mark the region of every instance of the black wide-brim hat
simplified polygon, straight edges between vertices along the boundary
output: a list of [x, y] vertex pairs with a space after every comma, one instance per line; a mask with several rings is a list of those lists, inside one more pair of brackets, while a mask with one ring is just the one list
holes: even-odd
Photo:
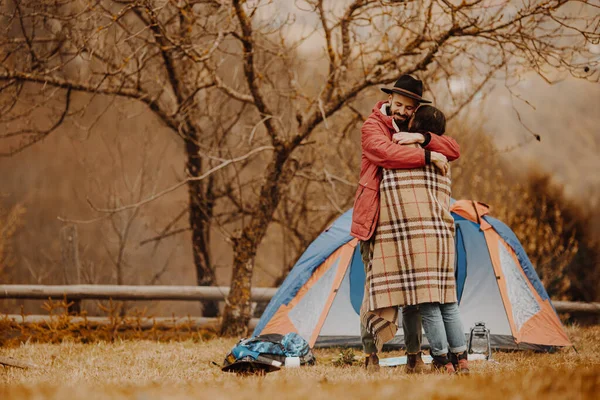
[[409, 75], [403, 75], [396, 81], [393, 87], [385, 87], [380, 89], [387, 94], [391, 94], [396, 93], [408, 97], [417, 101], [420, 103], [431, 103], [431, 101], [422, 98], [423, 89], [423, 85], [422, 81], [413, 77]]

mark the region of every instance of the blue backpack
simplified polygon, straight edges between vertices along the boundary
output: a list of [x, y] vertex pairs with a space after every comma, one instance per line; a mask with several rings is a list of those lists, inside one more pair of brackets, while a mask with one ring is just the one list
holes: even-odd
[[299, 335], [293, 332], [285, 335], [275, 334], [267, 334], [240, 340], [226, 356], [223, 365], [222, 370], [226, 372], [239, 372], [243, 373], [268, 372], [279, 370], [285, 363], [286, 358], [291, 357], [298, 357], [300, 365], [313, 365], [316, 360], [307, 342]]

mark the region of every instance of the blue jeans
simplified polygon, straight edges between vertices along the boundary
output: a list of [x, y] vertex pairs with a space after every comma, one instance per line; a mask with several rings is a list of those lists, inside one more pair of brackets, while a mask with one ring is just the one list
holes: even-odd
[[457, 303], [449, 303], [445, 304], [435, 303], [424, 303], [419, 305], [419, 309], [421, 314], [423, 327], [431, 349], [431, 354], [435, 356], [446, 355], [449, 349], [453, 353], [462, 353], [467, 349], [464, 329], [460, 316], [458, 305]]

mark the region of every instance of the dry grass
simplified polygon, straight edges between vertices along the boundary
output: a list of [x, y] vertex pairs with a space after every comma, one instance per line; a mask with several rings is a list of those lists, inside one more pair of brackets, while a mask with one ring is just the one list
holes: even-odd
[[[289, 399], [372, 398], [376, 399], [467, 398], [503, 399], [507, 398], [582, 399], [595, 398], [600, 386], [600, 327], [569, 328], [569, 333], [579, 351], [562, 350], [554, 354], [537, 354], [529, 352], [495, 353], [498, 363], [484, 362], [472, 363], [472, 376], [465, 377], [431, 374], [408, 377], [400, 368], [389, 368], [376, 375], [368, 375], [360, 366], [336, 367], [333, 362], [341, 349], [317, 349], [318, 366], [283, 370], [263, 376], [241, 377], [224, 373], [210, 361], [221, 363], [225, 354], [236, 341], [231, 339], [216, 339], [201, 341], [162, 342], [133, 340], [85, 344], [68, 341], [58, 344], [38, 344], [26, 343], [21, 346], [0, 351], [0, 355], [13, 357], [37, 364], [40, 368], [27, 370], [0, 367], [0, 399], [104, 399], [225, 399], [284, 398]], [[393, 352], [385, 356], [395, 356], [401, 353]]]
[[86, 312], [76, 315], [68, 315], [68, 307], [73, 304], [64, 299], [59, 301], [48, 300], [43, 303], [42, 308], [48, 313], [46, 322], [25, 323], [27, 315], [22, 310], [20, 318], [13, 319], [6, 315], [0, 315], [0, 348], [10, 348], [19, 346], [23, 343], [51, 343], [56, 344], [66, 342], [87, 344], [128, 340], [148, 340], [161, 342], [182, 341], [189, 340], [196, 341], [205, 341], [216, 337], [218, 325], [206, 325], [200, 328], [196, 326], [191, 318], [167, 318], [168, 324], [163, 320], [157, 321], [152, 315], [146, 315], [145, 310], [132, 309], [125, 315], [120, 314], [122, 303], [109, 301], [105, 304], [97, 303], [98, 308], [105, 313], [106, 323], [100, 323], [88, 318]]

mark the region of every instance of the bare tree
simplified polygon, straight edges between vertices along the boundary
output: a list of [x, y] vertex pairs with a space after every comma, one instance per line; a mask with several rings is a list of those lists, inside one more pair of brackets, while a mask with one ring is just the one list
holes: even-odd
[[[294, 18], [273, 18], [275, 14], [266, 6], [262, 15], [260, 1], [251, 4], [233, 0], [232, 4], [239, 26], [240, 55], [247, 86], [265, 129], [267, 139], [275, 148], [267, 165], [256, 201], [245, 226], [234, 239], [234, 256], [232, 286], [223, 321], [222, 334], [242, 335], [249, 316], [249, 293], [256, 251], [285, 193], [301, 168], [302, 145], [310, 138], [318, 137], [320, 131], [328, 131], [335, 117], [349, 119], [355, 116], [354, 106], [357, 96], [375, 85], [392, 83], [402, 74], [418, 74], [432, 87], [448, 86], [445, 110], [453, 116], [475, 97], [494, 75], [503, 74], [508, 78], [516, 77], [526, 71], [534, 71], [550, 80], [554, 71], [561, 70], [583, 78], [598, 80], [597, 62], [588, 51], [589, 45], [599, 38], [596, 11], [591, 3], [562, 1], [532, 2], [519, 6], [510, 2], [392, 1], [360, 1], [326, 3], [322, 0], [306, 1], [296, 6], [316, 20], [315, 34], [324, 36], [325, 72], [315, 80], [315, 70], [300, 83], [297, 78], [305, 64], [291, 55], [307, 38], [291, 41], [284, 36], [286, 22]], [[462, 94], [454, 96], [450, 87], [451, 80], [465, 75], [470, 79]], [[289, 71], [287, 79], [281, 77], [280, 70]], [[290, 15], [299, 14], [301, 10], [291, 10]]]
[[[550, 81], [563, 71], [582, 78], [598, 80], [597, 62], [589, 47], [599, 39], [597, 7], [589, 0], [560, 0], [534, 1], [518, 4], [510, 1], [394, 0], [362, 0], [342, 1], [307, 0], [294, 2], [223, 0], [181, 1], [51, 1], [39, 2], [13, 0], [3, 12], [8, 37], [2, 44], [2, 121], [9, 127], [1, 137], [14, 145], [5, 154], [15, 153], [39, 141], [82, 110], [74, 106], [73, 96], [80, 91], [101, 95], [126, 97], [144, 104], [185, 143], [187, 179], [180, 183], [189, 186], [190, 220], [199, 285], [214, 281], [210, 255], [210, 226], [217, 226], [234, 249], [231, 288], [223, 319], [222, 334], [243, 335], [250, 316], [250, 290], [257, 251], [279, 210], [285, 215], [304, 179], [311, 182], [305, 190], [311, 201], [301, 206], [313, 211], [304, 214], [322, 222], [348, 205], [354, 165], [320, 155], [332, 136], [344, 139], [348, 121], [354, 121], [347, 130], [353, 130], [364, 108], [357, 97], [382, 84], [394, 82], [401, 74], [416, 74], [426, 81], [449, 115], [455, 115], [497, 76], [515, 80], [525, 71], [534, 71]], [[323, 49], [323, 58], [312, 62], [302, 59], [303, 48], [313, 43]], [[42, 127], [30, 123], [32, 114], [43, 108], [54, 121]], [[356, 160], [356, 147], [340, 145], [341, 156]], [[455, 92], [453, 84], [462, 79], [462, 91]]]
[[[26, 149], [54, 132], [66, 121], [81, 117], [95, 96], [121, 97], [145, 104], [163, 124], [182, 139], [187, 159], [185, 169], [188, 176], [194, 179], [205, 172], [200, 150], [203, 132], [196, 115], [201, 106], [197, 101], [199, 92], [216, 85], [205, 63], [229, 34], [227, 7], [216, 2], [112, 1], [28, 1], [16, 0], [3, 3], [1, 16], [3, 33], [0, 42], [0, 56], [2, 63], [0, 70], [0, 119], [6, 128], [0, 136], [3, 142], [1, 156], [10, 156]], [[205, 181], [191, 179], [187, 182], [189, 197], [188, 219], [192, 230], [193, 252], [198, 285], [211, 285], [215, 279], [210, 257], [210, 223], [214, 198], [211, 178]], [[81, 92], [93, 94], [91, 98], [79, 96]]]
[[[132, 284], [152, 285], [160, 281], [169, 270], [173, 260], [173, 256], [182, 246], [168, 239], [169, 235], [163, 233], [182, 225], [187, 226], [182, 230], [189, 231], [188, 224], [180, 219], [188, 214], [186, 207], [162, 229], [160, 220], [169, 221], [170, 217], [157, 210], [170, 209], [169, 199], [164, 198], [165, 202], [152, 204], [159, 209], [137, 206], [116, 213], [112, 213], [82, 226], [87, 228], [87, 239], [81, 270], [82, 277], [87, 283], [114, 282], [119, 285]], [[166, 145], [169, 141], [143, 131], [125, 135], [119, 134], [128, 130], [127, 119], [132, 118], [132, 109], [112, 111], [111, 116], [116, 120], [115, 131], [103, 132], [99, 136], [100, 144], [89, 144], [90, 140], [70, 139], [70, 145], [77, 157], [77, 169], [83, 175], [72, 196], [81, 203], [93, 202], [108, 208], [117, 208], [127, 204], [139, 202], [157, 192], [159, 184], [163, 179], [167, 154], [172, 154], [173, 146]], [[95, 156], [107, 161], [101, 162], [88, 160], [89, 154], [82, 150], [82, 146], [94, 148]], [[140, 239], [148, 236], [148, 231], [157, 232], [157, 228], [164, 231], [157, 237], [144, 240], [140, 244]], [[108, 180], [100, 174], [99, 165], [110, 164], [110, 170], [102, 169], [110, 176]], [[119, 311], [123, 316], [128, 310], [129, 304], [124, 302], [119, 305]], [[94, 262], [99, 260], [104, 267], [100, 276]], [[75, 269], [65, 265], [65, 270], [72, 274]], [[153, 246], [141, 247], [146, 243], [153, 243]], [[72, 284], [72, 279], [65, 282]]]

